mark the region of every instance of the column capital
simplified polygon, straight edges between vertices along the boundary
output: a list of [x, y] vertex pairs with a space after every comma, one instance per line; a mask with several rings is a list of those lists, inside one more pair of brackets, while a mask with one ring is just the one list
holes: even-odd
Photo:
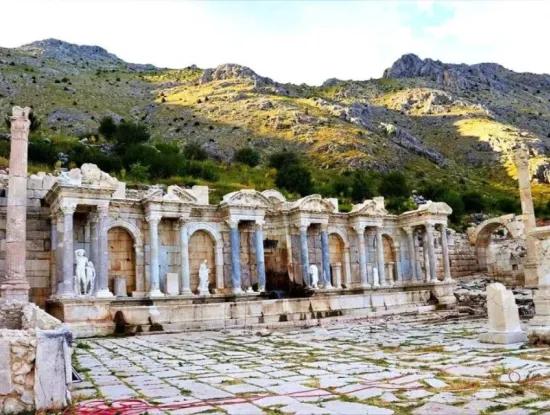
[[235, 219], [227, 219], [226, 222], [227, 226], [232, 229], [237, 229], [239, 224], [239, 220]]
[[97, 205], [97, 213], [99, 217], [104, 217], [108, 215], [109, 213], [109, 205], [107, 204], [103, 204], [101, 205]]
[[324, 232], [328, 232], [328, 223], [321, 223], [321, 231]]
[[363, 225], [355, 224], [357, 225], [353, 225], [352, 227], [356, 233], [360, 235], [364, 233], [366, 227]]
[[153, 224], [158, 225], [158, 224], [162, 218], [162, 214], [157, 212], [152, 212], [147, 215], [145, 219], [149, 224]]
[[256, 220], [254, 226], [256, 230], [262, 230], [264, 225], [265, 225], [265, 221], [263, 220]]
[[412, 226], [406, 226], [402, 227], [402, 229], [408, 236], [412, 236], [414, 233], [414, 227]]
[[178, 222], [180, 226], [184, 226], [188, 221], [189, 223], [189, 218], [186, 216], [180, 216], [177, 222]]
[[63, 215], [73, 215], [76, 209], [76, 203], [64, 203], [64, 204], [60, 206], [59, 210], [61, 211]]
[[300, 224], [296, 226], [298, 227], [296, 228], [298, 228], [300, 232], [307, 232], [308, 227], [309, 229], [309, 224]]
[[427, 222], [426, 221], [425, 226], [427, 232], [431, 232], [433, 231], [435, 226], [434, 225], [434, 224], [430, 222]]

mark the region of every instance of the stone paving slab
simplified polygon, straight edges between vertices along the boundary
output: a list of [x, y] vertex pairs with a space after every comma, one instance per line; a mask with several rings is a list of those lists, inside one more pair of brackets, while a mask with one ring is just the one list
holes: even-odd
[[480, 344], [477, 339], [486, 322], [478, 320], [445, 321], [445, 313], [418, 316], [391, 316], [384, 319], [356, 321], [352, 323], [277, 332], [235, 330], [80, 340], [74, 353], [75, 365], [86, 379], [74, 387], [77, 413], [95, 398], [122, 403], [129, 397], [143, 400], [144, 413], [185, 414], [206, 413], [239, 414], [410, 414], [414, 415], [461, 414], [543, 414], [550, 410], [550, 352], [549, 348], [489, 345]]

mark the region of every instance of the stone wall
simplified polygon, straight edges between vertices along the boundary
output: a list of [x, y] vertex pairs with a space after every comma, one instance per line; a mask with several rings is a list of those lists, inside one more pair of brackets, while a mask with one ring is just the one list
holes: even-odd
[[[27, 187], [27, 220], [26, 227], [27, 237], [26, 246], [27, 250], [26, 267], [27, 279], [31, 287], [30, 296], [31, 300], [40, 306], [44, 305], [51, 292], [50, 270], [51, 248], [51, 228], [48, 208], [44, 206], [43, 199], [46, 193], [57, 180], [54, 176], [42, 173], [29, 176]], [[0, 175], [0, 275], [4, 274], [6, 253], [5, 245], [6, 214], [8, 175]]]
[[14, 301], [0, 301], [0, 413], [4, 414], [31, 413], [35, 410], [60, 410], [70, 402], [69, 385], [71, 381], [70, 349], [71, 335], [69, 331], [61, 327], [61, 322], [46, 313], [33, 304]]
[[[453, 232], [448, 239], [449, 243], [449, 253], [451, 269], [451, 274], [454, 278], [458, 278], [475, 274], [479, 272], [479, 267], [474, 246], [471, 245], [466, 234], [458, 233]], [[440, 252], [440, 247], [438, 247], [436, 252]]]

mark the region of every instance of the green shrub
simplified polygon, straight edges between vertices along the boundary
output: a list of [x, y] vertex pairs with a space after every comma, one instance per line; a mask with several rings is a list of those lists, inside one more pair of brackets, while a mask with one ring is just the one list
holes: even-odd
[[296, 153], [285, 150], [272, 154], [269, 159], [269, 166], [278, 169], [293, 164], [299, 164], [301, 161], [301, 157]]
[[311, 175], [311, 173], [308, 168], [300, 164], [289, 164], [278, 169], [275, 180], [277, 186], [290, 192], [297, 193], [303, 196], [312, 193], [313, 185]]
[[454, 191], [448, 191], [443, 193], [438, 201], [441, 201], [446, 203], [451, 207], [453, 211], [450, 218], [453, 223], [459, 223], [461, 220], [465, 212], [464, 204], [462, 198], [460, 194]]
[[502, 213], [520, 213], [520, 203], [517, 199], [505, 196], [503, 197], [498, 197], [494, 202], [494, 208], [498, 211]]
[[149, 166], [142, 165], [141, 163], [137, 162], [138, 163], [134, 163], [130, 166], [129, 173], [130, 177], [137, 182], [146, 182], [149, 178], [150, 177], [149, 170]]
[[375, 194], [375, 187], [373, 179], [362, 171], [355, 171], [352, 177], [351, 186], [351, 194], [350, 194], [352, 201], [356, 203], [360, 203], [367, 199], [372, 198]]
[[247, 165], [253, 167], [257, 166], [260, 162], [261, 158], [260, 154], [254, 149], [249, 147], [245, 147], [236, 151], [234, 157], [234, 161], [242, 163]]
[[471, 213], [478, 213], [483, 212], [486, 208], [486, 203], [485, 199], [482, 194], [476, 191], [470, 191], [463, 194], [462, 198], [464, 206], [466, 212]]
[[30, 161], [38, 163], [44, 163], [49, 165], [53, 165], [57, 160], [57, 154], [58, 152], [55, 147], [50, 140], [45, 139], [41, 138], [31, 139], [29, 143], [28, 150], [28, 157]]
[[206, 151], [197, 143], [189, 143], [184, 146], [183, 153], [184, 157], [189, 160], [202, 161], [207, 159], [208, 155]]
[[115, 134], [117, 130], [117, 126], [112, 117], [108, 116], [104, 116], [100, 121], [100, 124], [98, 129], [98, 133], [107, 139], [112, 139]]
[[114, 133], [113, 138], [116, 143], [117, 151], [124, 151], [125, 147], [129, 145], [133, 145], [147, 142], [149, 140], [150, 136], [147, 126], [143, 124], [123, 121], [119, 124]]
[[391, 172], [382, 176], [379, 187], [379, 193], [386, 197], [409, 197], [410, 191], [406, 178], [402, 173], [398, 172]]

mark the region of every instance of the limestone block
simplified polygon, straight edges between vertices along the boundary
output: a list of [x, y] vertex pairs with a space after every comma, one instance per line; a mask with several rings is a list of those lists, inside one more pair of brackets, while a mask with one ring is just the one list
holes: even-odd
[[10, 348], [10, 344], [8, 340], [1, 339], [0, 342], [0, 395], [6, 395], [12, 392], [13, 386], [11, 376], [11, 365]]
[[507, 290], [504, 285], [497, 283], [487, 285], [488, 332], [480, 336], [481, 342], [503, 344], [523, 342], [527, 340], [526, 335], [521, 329], [518, 310], [512, 290]]
[[178, 295], [179, 292], [178, 275], [177, 273], [167, 273], [166, 276], [166, 294], [171, 295]]
[[123, 277], [119, 276], [114, 278], [114, 293], [116, 297], [126, 297], [127, 295], [126, 277]]
[[37, 410], [46, 409], [51, 410], [64, 408], [68, 403], [69, 394], [67, 374], [70, 369], [66, 367], [71, 358], [68, 358], [69, 350], [65, 344], [70, 333], [65, 329], [63, 330], [53, 330], [43, 331], [39, 330], [37, 333], [37, 343], [35, 369], [35, 382], [34, 386], [35, 398], [35, 405]]

